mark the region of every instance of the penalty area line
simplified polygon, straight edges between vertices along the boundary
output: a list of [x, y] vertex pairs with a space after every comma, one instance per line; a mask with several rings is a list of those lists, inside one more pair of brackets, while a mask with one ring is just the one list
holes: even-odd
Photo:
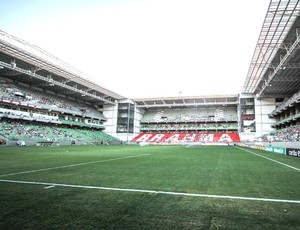
[[216, 195], [202, 194], [192, 193], [172, 192], [164, 191], [146, 190], [138, 189], [118, 188], [104, 187], [79, 185], [65, 184], [52, 183], [44, 182], [22, 181], [14, 180], [6, 180], [0, 179], [0, 182], [7, 183], [27, 184], [36, 185], [41, 185], [48, 186], [44, 188], [62, 187], [75, 188], [87, 189], [106, 190], [111, 191], [130, 192], [143, 193], [156, 194], [171, 195], [180, 196], [197, 197], [212, 198], [223, 199], [240, 200], [257, 201], [270, 202], [289, 203], [300, 204], [300, 200], [275, 199], [267, 198], [246, 197], [234, 196]]

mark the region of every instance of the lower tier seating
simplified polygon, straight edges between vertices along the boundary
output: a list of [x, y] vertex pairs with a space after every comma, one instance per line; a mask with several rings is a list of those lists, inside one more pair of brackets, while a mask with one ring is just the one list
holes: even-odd
[[163, 132], [161, 133], [142, 133], [137, 136], [133, 138], [131, 142], [139, 142], [162, 143], [182, 143], [195, 142], [193, 143], [200, 142], [204, 143], [207, 142], [240, 142], [240, 137], [238, 133], [239, 132], [177, 132], [171, 133]]
[[121, 142], [120, 140], [114, 137], [103, 132], [98, 130], [79, 128], [78, 129], [73, 127], [72, 128], [53, 125], [51, 126], [39, 124], [30, 124], [29, 122], [7, 121], [0, 121], [0, 139], [14, 141], [22, 140], [23, 141], [49, 142], [57, 142], [68, 141], [86, 143], [98, 143], [117, 142]]

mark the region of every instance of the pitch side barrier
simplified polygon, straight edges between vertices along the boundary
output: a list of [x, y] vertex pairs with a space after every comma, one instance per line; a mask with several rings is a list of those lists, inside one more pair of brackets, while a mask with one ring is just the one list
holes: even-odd
[[23, 146], [50, 146], [52, 147], [57, 146], [84, 145], [119, 145], [124, 143], [118, 141], [106, 142], [100, 141], [102, 142], [95, 142], [75, 141], [70, 140], [56, 141], [24, 141], [20, 140], [16, 141], [6, 140], [0, 146], [1, 147], [5, 147], [18, 146], [22, 147]]
[[26, 140], [26, 141], [21, 140], [15, 141], [10, 140], [6, 140], [1, 146], [5, 147], [14, 146], [59, 146], [68, 145], [72, 145], [72, 141], [30, 141]]
[[277, 154], [291, 156], [300, 158], [300, 143], [298, 142], [271, 142], [273, 143], [267, 142], [242, 142], [238, 144], [239, 146], [252, 148], [254, 149], [258, 149], [270, 152]]
[[235, 145], [235, 143], [223, 142], [189, 142], [179, 141], [175, 141], [173, 142], [132, 142], [129, 144], [139, 144], [140, 146], [157, 145], [183, 145], [188, 147], [195, 146], [224, 146]]

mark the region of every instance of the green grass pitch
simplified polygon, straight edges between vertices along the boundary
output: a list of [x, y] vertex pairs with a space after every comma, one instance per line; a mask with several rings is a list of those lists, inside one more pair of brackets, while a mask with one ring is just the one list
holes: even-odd
[[232, 146], [147, 146], [130, 145], [126, 146], [77, 146], [55, 147], [18, 147], [0, 148], [0, 229], [194, 229], [300, 229], [300, 159], [251, 149]]

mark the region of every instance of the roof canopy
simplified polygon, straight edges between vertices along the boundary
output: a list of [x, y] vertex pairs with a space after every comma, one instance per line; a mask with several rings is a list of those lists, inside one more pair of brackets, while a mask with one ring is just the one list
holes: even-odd
[[138, 108], [148, 109], [151, 108], [174, 108], [190, 107], [213, 106], [234, 106], [236, 107], [238, 103], [238, 95], [234, 94], [235, 95], [222, 95], [202, 96], [198, 96], [172, 97], [150, 98], [145, 98], [137, 99], [133, 100], [136, 102]]
[[95, 104], [114, 104], [114, 100], [123, 98], [122, 96], [105, 88], [94, 82], [88, 77], [79, 71], [40, 48], [5, 32], [0, 30], [0, 76], [7, 77], [13, 80], [25, 83], [55, 92], [68, 95], [75, 98]]
[[299, 0], [291, 0], [287, 1], [275, 0], [271, 0], [257, 43], [243, 88], [243, 93], [255, 93], [257, 98], [268, 97], [289, 97], [299, 90], [300, 86], [300, 54], [299, 50], [300, 42], [300, 36]]

